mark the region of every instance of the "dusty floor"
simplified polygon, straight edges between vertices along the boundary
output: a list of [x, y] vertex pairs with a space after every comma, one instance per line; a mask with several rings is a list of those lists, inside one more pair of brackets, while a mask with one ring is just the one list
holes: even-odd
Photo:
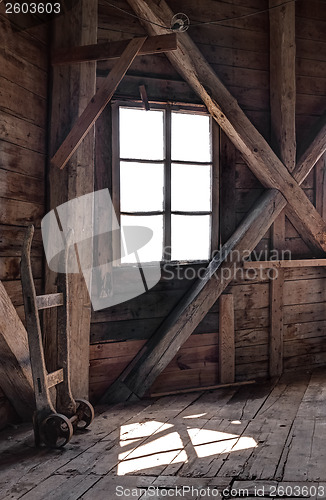
[[285, 375], [277, 382], [221, 389], [213, 391], [158, 398], [137, 403], [97, 409], [98, 414], [88, 431], [75, 435], [63, 450], [34, 449], [31, 426], [11, 427], [0, 434], [0, 499], [49, 500], [136, 498], [246, 498], [270, 497], [279, 498], [326, 498], [326, 369], [318, 369], [311, 373], [294, 373]]

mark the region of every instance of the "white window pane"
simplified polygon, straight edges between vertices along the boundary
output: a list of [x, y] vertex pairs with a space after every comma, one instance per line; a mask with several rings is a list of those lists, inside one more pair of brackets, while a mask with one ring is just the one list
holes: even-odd
[[171, 260], [206, 260], [209, 258], [210, 246], [210, 216], [194, 216], [172, 215], [171, 245], [172, 249], [171, 256]]
[[[147, 244], [137, 250], [138, 257], [140, 262], [147, 262], [160, 261], [162, 260], [163, 240], [163, 215], [151, 216], [135, 216], [121, 215], [121, 232], [124, 233], [124, 229], [133, 226], [141, 226], [149, 228], [153, 233], [152, 237]], [[125, 243], [129, 243], [123, 241], [123, 235], [122, 233], [121, 250], [122, 255], [121, 262], [124, 263], [137, 263], [137, 256], [134, 251], [128, 252]], [[126, 235], [128, 234], [126, 229]]]
[[211, 211], [211, 165], [194, 165], [172, 164], [171, 179], [171, 203], [172, 211]]
[[120, 158], [159, 160], [164, 159], [163, 150], [163, 111], [149, 111], [138, 109], [120, 108]]
[[120, 162], [120, 195], [121, 211], [131, 212], [140, 211], [159, 211], [163, 209], [164, 168], [162, 164], [148, 164], [132, 162]]
[[210, 130], [210, 120], [208, 116], [188, 114], [188, 113], [174, 113], [172, 115], [172, 160], [195, 161], [207, 162], [211, 161]]

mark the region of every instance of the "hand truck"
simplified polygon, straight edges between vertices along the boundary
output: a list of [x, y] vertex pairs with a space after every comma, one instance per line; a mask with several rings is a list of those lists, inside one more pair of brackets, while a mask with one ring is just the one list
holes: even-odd
[[[83, 399], [73, 400], [70, 384], [69, 359], [69, 338], [68, 279], [67, 272], [58, 274], [57, 281], [58, 293], [36, 296], [36, 294], [31, 265], [31, 247], [35, 226], [31, 225], [27, 228], [24, 240], [21, 261], [21, 276], [26, 322], [35, 397], [36, 409], [33, 418], [35, 445], [39, 447], [42, 442], [47, 446], [54, 448], [64, 447], [70, 440], [75, 429], [87, 429], [94, 417], [94, 410], [91, 404]], [[52, 307], [58, 307], [57, 316], [57, 370], [51, 373], [47, 372], [45, 361], [39, 315], [37, 311]], [[67, 271], [68, 256], [71, 237], [71, 232], [67, 239], [65, 250], [61, 256], [61, 264], [60, 269]], [[50, 388], [56, 386], [56, 410], [51, 399]]]

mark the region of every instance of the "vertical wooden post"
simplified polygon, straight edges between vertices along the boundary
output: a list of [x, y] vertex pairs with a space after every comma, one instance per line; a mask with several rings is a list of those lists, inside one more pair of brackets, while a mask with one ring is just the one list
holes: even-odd
[[[290, 172], [294, 170], [296, 159], [295, 106], [296, 100], [295, 55], [296, 51], [295, 40], [295, 6], [294, 2], [275, 8], [280, 2], [279, 0], [270, 0], [269, 5], [272, 9], [270, 13], [270, 89], [272, 144], [273, 148]], [[270, 361], [269, 366], [270, 376], [276, 376], [281, 374], [283, 370], [283, 289], [283, 272], [279, 272], [277, 277], [271, 280], [270, 295]], [[273, 224], [272, 233], [272, 247], [280, 251], [285, 250], [285, 212], [283, 211]]]
[[[112, 119], [111, 106], [107, 105], [95, 123], [95, 131], [96, 140], [95, 151], [96, 149], [94, 179], [95, 191], [104, 189], [108, 189], [112, 194], [112, 142], [110, 139], [112, 136]], [[94, 214], [96, 220], [98, 235], [94, 240], [94, 260], [93, 265], [98, 267], [102, 262], [107, 262], [105, 273], [100, 266], [96, 282], [93, 286], [93, 290], [97, 286], [96, 292], [98, 297], [105, 298], [112, 295], [113, 291], [112, 266], [113, 256], [113, 248], [112, 233], [108, 233], [105, 229], [108, 223], [108, 213], [102, 213], [103, 207], [95, 207]]]
[[226, 383], [233, 383], [235, 380], [235, 342], [234, 319], [234, 309], [233, 294], [222, 294], [219, 299], [219, 383], [223, 384]]
[[272, 377], [281, 375], [283, 370], [283, 296], [284, 274], [283, 269], [276, 269], [277, 276], [271, 280], [270, 297], [270, 320], [271, 318], [270, 330], [269, 365], [270, 376]]
[[220, 236], [222, 246], [232, 235], [236, 228], [236, 218], [235, 195], [236, 164], [235, 153], [235, 148], [225, 133], [221, 131], [220, 140], [220, 169], [221, 173], [220, 178], [220, 205], [221, 209], [220, 214]]
[[[49, 152], [52, 157], [77, 119], [81, 114], [96, 91], [96, 63], [92, 62], [53, 68], [50, 143]], [[88, 397], [88, 391], [90, 316], [91, 312], [90, 300], [82, 274], [69, 274], [71, 337], [71, 384], [74, 397]], [[70, 160], [64, 170], [60, 171], [57, 167], [49, 166], [48, 187], [49, 210], [54, 208], [63, 203], [93, 191], [94, 187], [94, 126]], [[53, 26], [53, 34], [52, 49], [92, 44], [97, 43], [97, 3], [92, 0], [79, 0], [72, 9], [56, 19]], [[55, 320], [50, 312], [45, 318], [46, 334], [46, 360], [49, 369], [53, 369], [55, 365], [57, 347], [55, 331]], [[46, 274], [46, 293], [52, 293], [56, 291], [56, 275], [48, 270]], [[76, 214], [74, 225], [75, 234], [86, 225], [86, 218], [90, 214]], [[87, 258], [91, 259], [91, 250]]]

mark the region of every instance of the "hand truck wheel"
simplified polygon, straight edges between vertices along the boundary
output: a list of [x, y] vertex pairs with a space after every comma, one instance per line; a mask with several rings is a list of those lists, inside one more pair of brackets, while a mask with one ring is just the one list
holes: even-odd
[[81, 399], [77, 399], [75, 400], [77, 407], [76, 412], [77, 420], [76, 424], [76, 428], [81, 430], [86, 428], [90, 425], [94, 418], [94, 409], [92, 405], [87, 400]]
[[60, 448], [66, 445], [70, 440], [73, 434], [73, 427], [71, 421], [64, 415], [57, 413], [53, 413], [48, 416], [40, 423], [39, 432], [41, 441], [47, 446], [53, 448]]

